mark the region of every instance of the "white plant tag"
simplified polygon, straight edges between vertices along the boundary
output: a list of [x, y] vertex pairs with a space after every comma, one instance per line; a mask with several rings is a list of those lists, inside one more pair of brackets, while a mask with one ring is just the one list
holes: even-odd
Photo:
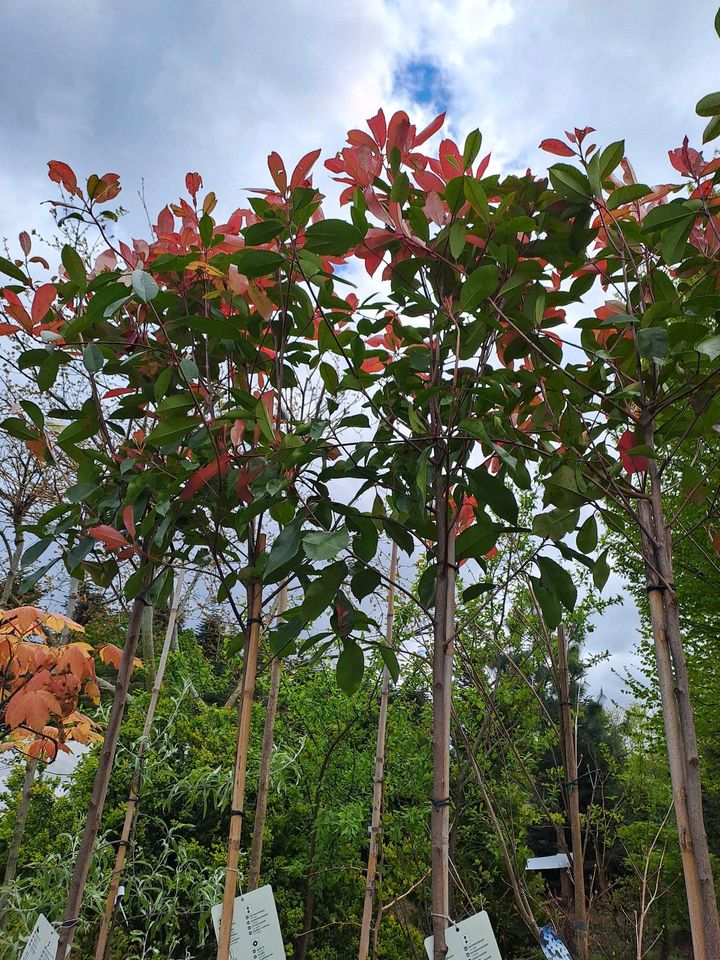
[[[230, 960], [287, 960], [271, 885], [267, 885], [236, 898], [234, 902], [233, 920], [230, 949]], [[216, 936], [219, 937], [222, 904], [216, 904], [211, 911]]]
[[22, 954], [20, 960], [54, 960], [59, 942], [59, 935], [50, 924], [44, 915], [40, 914], [34, 928]]
[[[446, 933], [447, 954], [445, 960], [502, 960], [501, 956], [487, 912], [483, 911], [447, 928]], [[433, 937], [429, 936], [425, 941], [425, 947], [429, 960], [433, 960]]]

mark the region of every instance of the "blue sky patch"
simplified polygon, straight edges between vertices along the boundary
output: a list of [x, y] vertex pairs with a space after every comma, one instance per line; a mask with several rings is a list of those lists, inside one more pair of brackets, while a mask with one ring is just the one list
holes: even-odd
[[409, 97], [412, 102], [431, 109], [438, 113], [448, 108], [451, 98], [450, 89], [443, 71], [432, 61], [424, 59], [414, 59], [407, 62], [394, 73], [394, 86], [397, 93]]

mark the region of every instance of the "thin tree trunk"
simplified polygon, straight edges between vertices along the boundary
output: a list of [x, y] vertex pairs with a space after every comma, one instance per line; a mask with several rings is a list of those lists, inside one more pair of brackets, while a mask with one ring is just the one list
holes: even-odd
[[203, 570], [197, 570], [186, 592], [179, 605], [178, 612], [173, 625], [173, 631], [171, 639], [170, 648], [172, 652], [178, 652], [178, 637], [179, 625], [183, 617], [189, 601], [202, 574]]
[[447, 953], [445, 931], [449, 923], [449, 833], [450, 811], [450, 742], [456, 569], [455, 564], [455, 535], [450, 526], [449, 509], [444, 473], [444, 451], [437, 457], [435, 479], [435, 495], [437, 538], [437, 568], [434, 631], [432, 719], [433, 753], [433, 783], [431, 825], [432, 905], [432, 926], [434, 941], [434, 960], [444, 960]]
[[[662, 585], [657, 573], [658, 563], [654, 546], [645, 532], [641, 530], [641, 540], [647, 580], [647, 590], [668, 756], [669, 767], [689, 914], [689, 925], [693, 942], [694, 960], [715, 960], [717, 954], [707, 952], [702, 892], [686, 799], [686, 767], [679, 715], [675, 692], [675, 681], [666, 632]], [[647, 532], [653, 530], [651, 509], [647, 501], [641, 500], [639, 504], [640, 518]]]
[[156, 672], [155, 668], [154, 629], [154, 605], [148, 604], [143, 611], [142, 628], [142, 651], [143, 663], [146, 674], [146, 684], [149, 691], [152, 691], [155, 683], [155, 676]]
[[567, 657], [567, 643], [562, 623], [557, 629], [560, 714], [566, 784], [568, 815], [570, 821], [574, 888], [575, 920], [574, 928], [577, 947], [581, 960], [588, 960], [588, 931], [584, 871], [584, 855], [580, 816], [577, 757], [574, 727], [571, 718], [569, 680]]
[[[270, 772], [274, 739], [274, 728], [279, 696], [280, 683], [282, 671], [282, 661], [278, 656], [272, 659], [270, 684], [265, 719], [262, 752], [254, 823], [251, 846], [251, 852], [248, 879], [248, 890], [255, 890], [259, 885], [270, 780]], [[287, 608], [287, 585], [283, 585], [279, 595], [277, 616], [280, 621]]]
[[[69, 584], [68, 597], [66, 607], [66, 616], [70, 619], [74, 620], [77, 606], [79, 586], [80, 582], [79, 578], [71, 577]], [[70, 634], [70, 628], [66, 625], [61, 632], [60, 639], [62, 643], [66, 643]]]
[[683, 646], [674, 576], [671, 533], [665, 522], [660, 475], [655, 460], [648, 460], [651, 483], [651, 506], [655, 539], [657, 544], [656, 554], [658, 570], [666, 589], [651, 592], [659, 593], [662, 601], [666, 635], [674, 670], [675, 692], [684, 751], [686, 801], [690, 831], [700, 885], [703, 911], [703, 922], [706, 950], [709, 957], [720, 958], [720, 927], [715, 887], [705, 827], [699, 757], [694, 715], [690, 693], [687, 666]]
[[[249, 612], [247, 646], [245, 659], [244, 684], [239, 710], [237, 743], [231, 807], [227, 865], [225, 877], [223, 903], [218, 940], [217, 960], [228, 960], [233, 922], [234, 902], [236, 896], [241, 833], [244, 816], [245, 787], [253, 702], [254, 696], [262, 607], [262, 588], [260, 582], [254, 581], [249, 586]], [[258, 537], [257, 555], [262, 555], [266, 538], [261, 533]]]
[[18, 576], [25, 541], [24, 534], [20, 528], [16, 526], [15, 531], [14, 549], [10, 560], [10, 564], [0, 597], [0, 607], [6, 607], [9, 601]]
[[152, 581], [152, 566], [147, 564], [141, 589], [133, 604], [124, 648], [116, 682], [115, 695], [103, 741], [82, 840], [73, 871], [56, 953], [56, 960], [64, 960], [71, 949], [81, 909], [84, 892], [110, 779], [126, 702], [130, 677], [140, 635], [146, 593]]
[[[390, 674], [386, 665], [383, 672], [377, 733], [369, 848], [364, 901], [359, 944], [359, 960], [367, 960], [370, 944], [371, 925], [374, 906], [384, 789], [385, 761], [387, 719], [390, 685]], [[392, 646], [394, 618], [395, 583], [397, 576], [397, 546], [393, 540], [391, 550], [386, 620], [386, 645]]]
[[153, 723], [179, 610], [180, 600], [184, 577], [184, 572], [179, 570], [177, 580], [158, 667], [154, 682], [138, 749], [137, 760], [129, 794], [127, 808], [107, 898], [104, 915], [97, 940], [95, 956], [96, 960], [104, 960], [109, 944], [118, 894], [127, 855], [133, 825], [137, 812], [142, 775], [143, 762], [149, 746]]
[[21, 795], [16, 812], [12, 837], [9, 849], [3, 881], [2, 893], [0, 895], [0, 929], [4, 924], [6, 910], [11, 885], [15, 878], [21, 845], [31, 799], [32, 790], [38, 763], [37, 757], [29, 757], [26, 762], [24, 782]]

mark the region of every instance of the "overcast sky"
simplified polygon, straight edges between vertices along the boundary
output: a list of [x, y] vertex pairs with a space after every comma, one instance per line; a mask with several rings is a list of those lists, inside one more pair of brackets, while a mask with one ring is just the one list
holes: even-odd
[[[187, 170], [197, 170], [220, 198], [220, 210], [227, 213], [244, 202], [243, 187], [266, 184], [268, 151], [277, 149], [290, 165], [306, 151], [321, 146], [326, 157], [342, 146], [347, 128], [359, 126], [381, 106], [387, 111], [403, 107], [418, 124], [447, 109], [447, 131], [457, 139], [479, 126], [496, 170], [544, 169], [549, 158], [536, 149], [540, 140], [576, 126], [593, 125], [600, 144], [623, 138], [640, 180], [652, 183], [673, 180], [666, 151], [679, 145], [685, 133], [699, 147], [703, 122], [693, 115], [697, 99], [720, 86], [720, 43], [712, 27], [718, 0], [696, 0], [682, 5], [670, 0], [367, 0], [217, 0], [201, 3], [184, 0], [0, 0], [0, 234], [14, 246], [19, 229], [50, 228], [43, 200], [57, 195], [46, 174], [48, 159], [70, 162], [80, 177], [112, 171], [122, 175], [124, 205], [132, 210], [122, 230], [144, 231], [138, 192], [142, 179], [151, 215], [180, 194]], [[614, 695], [619, 688], [610, 668], [621, 666], [634, 640], [635, 619], [627, 609], [607, 613], [594, 643], [613, 649], [613, 663], [595, 671], [594, 679]], [[335, 189], [322, 177], [329, 194]]]

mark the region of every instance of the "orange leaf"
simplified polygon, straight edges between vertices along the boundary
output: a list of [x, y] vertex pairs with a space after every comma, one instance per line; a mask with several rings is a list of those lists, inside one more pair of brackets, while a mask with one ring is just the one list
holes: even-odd
[[558, 156], [569, 157], [575, 156], [575, 152], [568, 145], [557, 139], [550, 138], [542, 141], [539, 145], [540, 149]]
[[54, 285], [47, 283], [39, 287], [34, 296], [31, 310], [32, 320], [35, 325], [42, 323], [57, 295], [57, 291]]
[[113, 666], [117, 670], [119, 670], [122, 658], [123, 651], [114, 644], [107, 644], [99, 650], [100, 659], [104, 664]]
[[60, 184], [69, 194], [74, 195], [81, 196], [81, 192], [78, 190], [77, 181], [77, 177], [69, 165], [60, 161], [48, 161], [48, 169], [49, 167], [48, 175], [51, 180]]
[[22, 724], [36, 731], [41, 731], [46, 724], [51, 715], [62, 716], [62, 709], [56, 697], [47, 690], [41, 689], [33, 691], [24, 690], [12, 696], [6, 710], [4, 719], [6, 724], [12, 729]]
[[113, 551], [118, 550], [129, 545], [128, 541], [124, 535], [110, 525], [103, 524], [92, 527], [88, 531], [89, 535], [93, 538], [102, 542], [108, 551]]

